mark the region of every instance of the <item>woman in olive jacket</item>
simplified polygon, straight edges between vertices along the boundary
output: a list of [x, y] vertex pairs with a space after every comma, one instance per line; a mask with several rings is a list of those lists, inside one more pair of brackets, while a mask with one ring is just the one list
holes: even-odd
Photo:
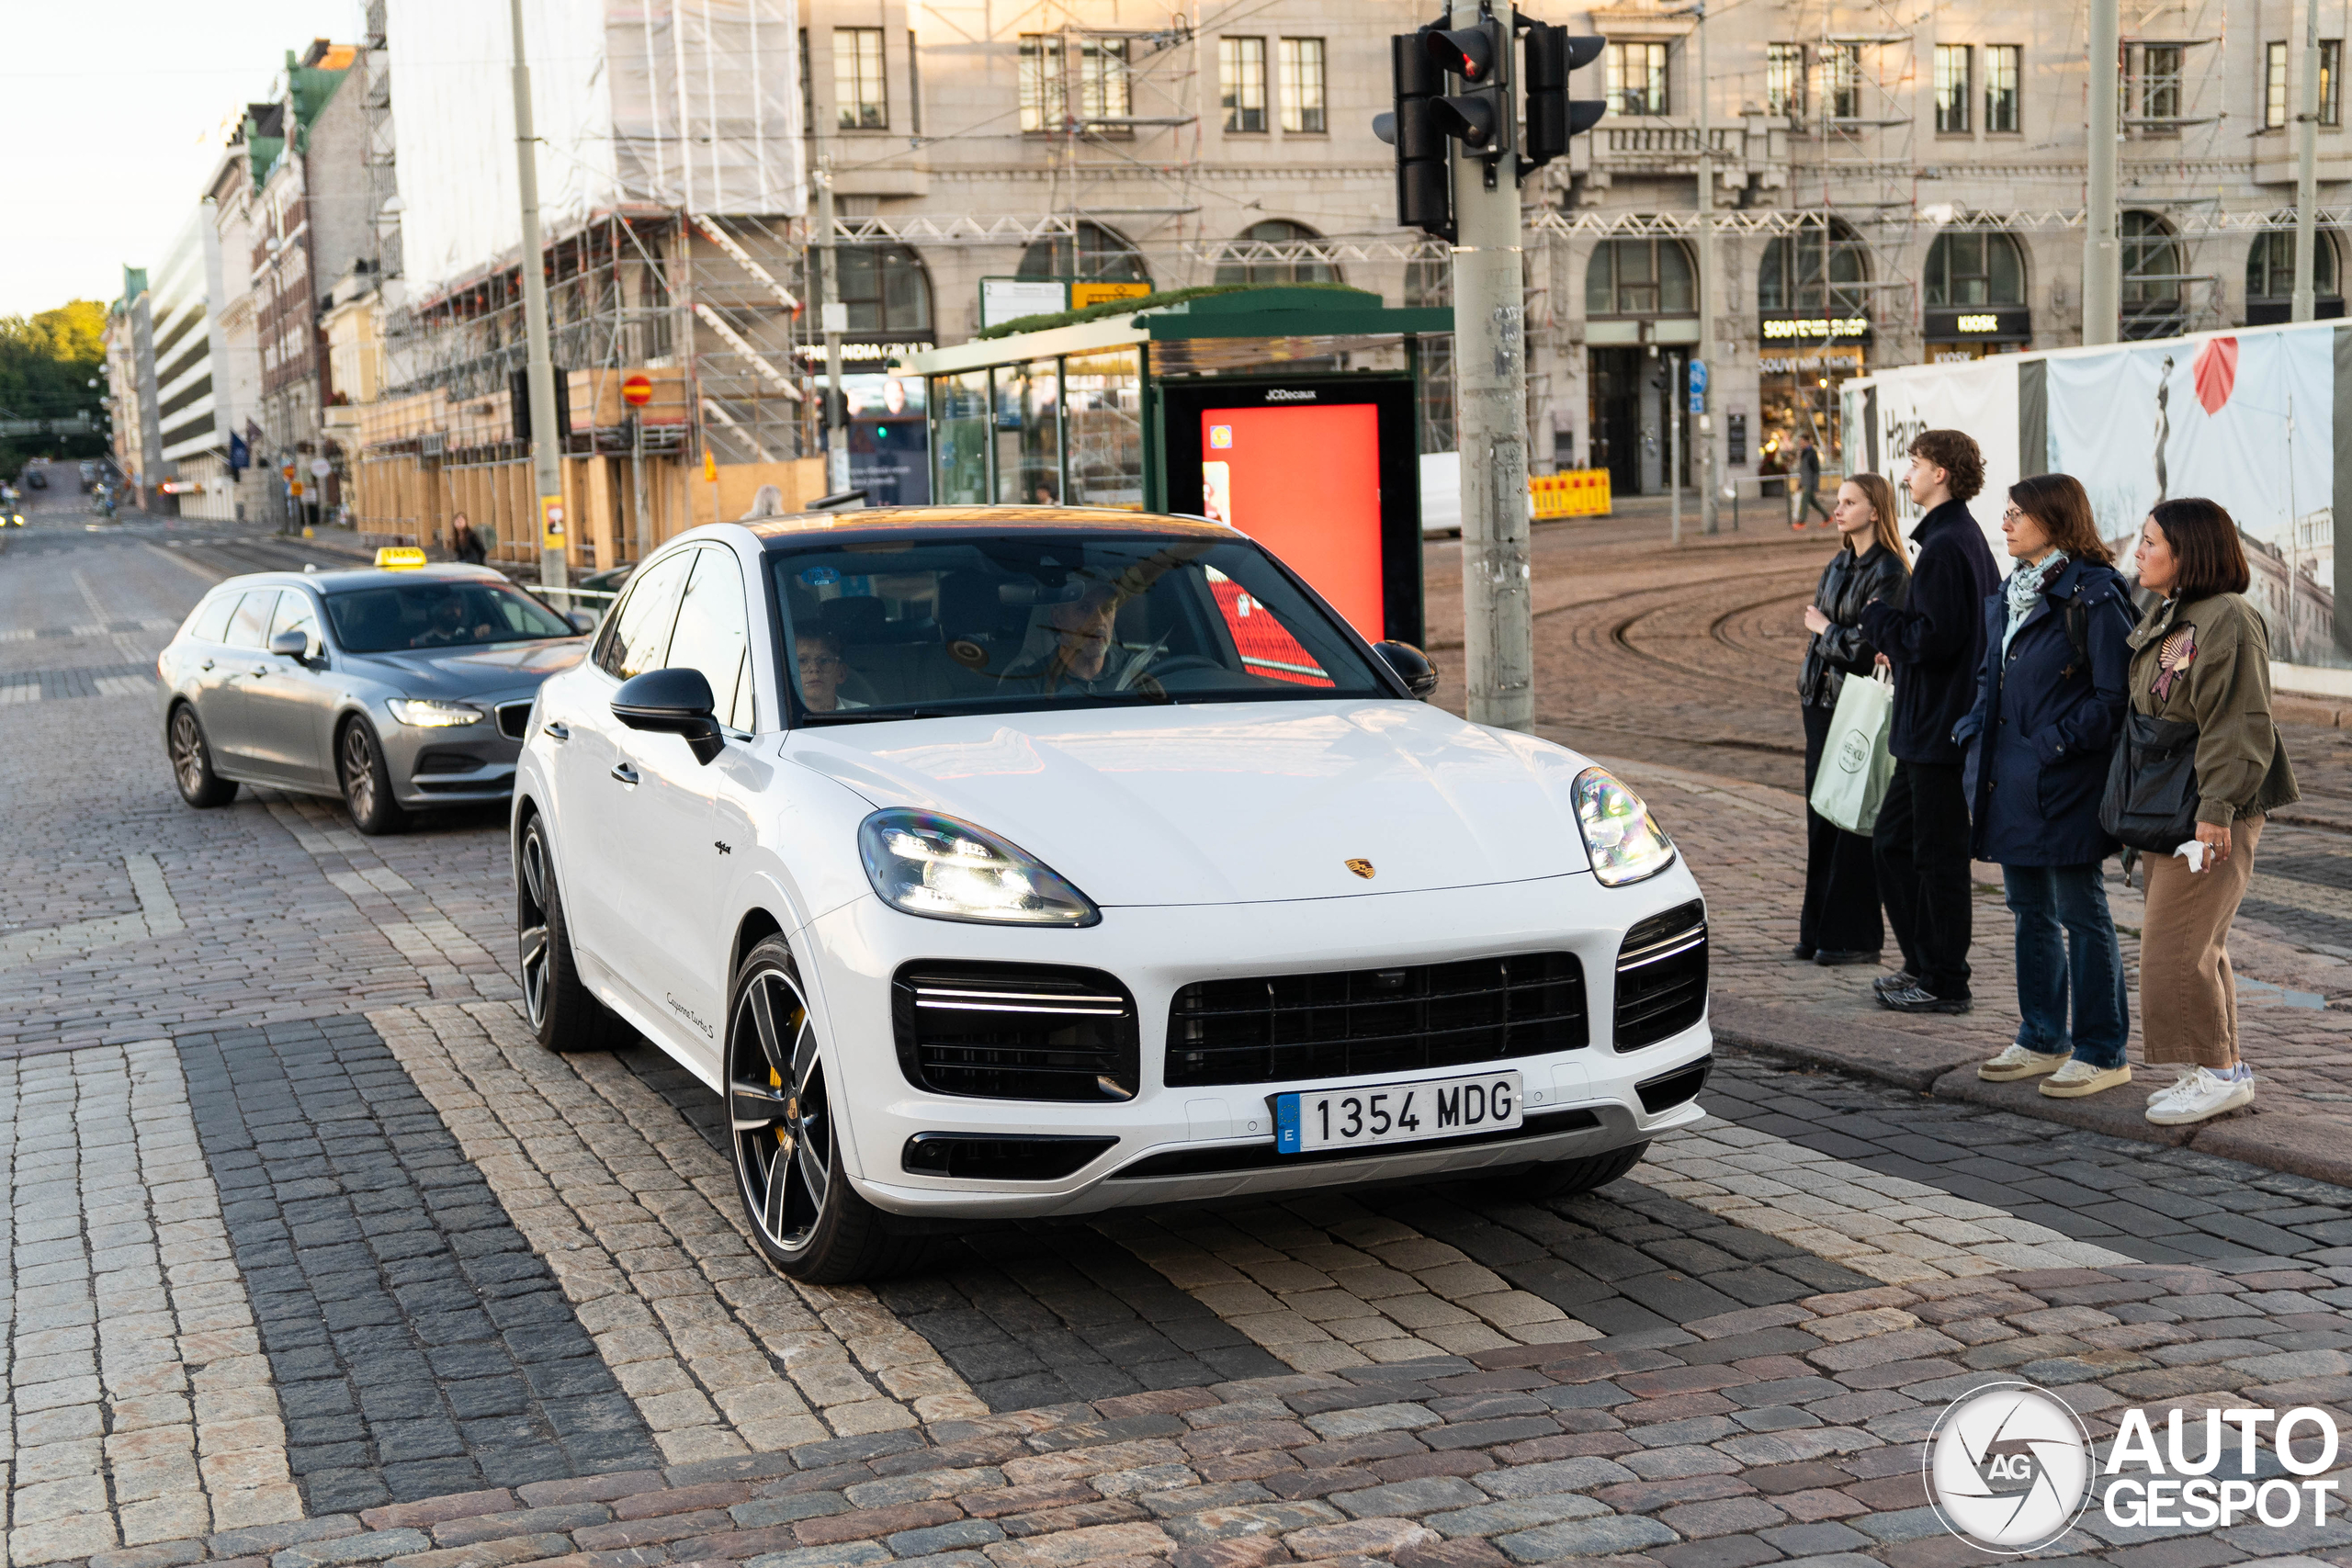
[[2141, 953], [2141, 1011], [2148, 1064], [2179, 1068], [2179, 1080], [2150, 1097], [2146, 1120], [2165, 1126], [2197, 1122], [2251, 1103], [2255, 1080], [2239, 1053], [2233, 976], [2225, 940], [2249, 879], [2266, 813], [2301, 796], [2272, 719], [2267, 632], [2261, 614], [2243, 597], [2251, 578], [2236, 526], [2223, 508], [2208, 499], [2158, 502], [2144, 523], [2136, 558], [2142, 587], [2164, 595], [2131, 635], [2130, 703], [2135, 713], [2196, 725], [2197, 832], [2187, 851], [2202, 855], [2203, 866], [2181, 854], [2145, 857], [2146, 908]]
[[[1804, 783], [1810, 797], [1846, 676], [1871, 674], [1877, 654], [1860, 630], [1861, 606], [1876, 599], [1900, 606], [1907, 588], [1909, 562], [1898, 527], [1892, 485], [1876, 474], [1859, 474], [1843, 481], [1831, 520], [1842, 534], [1842, 546], [1826, 567], [1804, 623], [1812, 634], [1799, 683], [1806, 742]], [[1794, 958], [1825, 965], [1877, 962], [1885, 939], [1869, 835], [1846, 832], [1807, 807], [1807, 875]]]

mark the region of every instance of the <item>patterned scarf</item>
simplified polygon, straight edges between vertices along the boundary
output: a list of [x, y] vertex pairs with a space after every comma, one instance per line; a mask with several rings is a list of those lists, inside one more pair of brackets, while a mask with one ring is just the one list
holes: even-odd
[[2013, 570], [2004, 585], [2007, 611], [2007, 621], [2001, 646], [2001, 655], [2005, 660], [2011, 642], [2049, 581], [2064, 569], [2068, 558], [2064, 551], [2053, 550], [2038, 565], [2020, 564]]

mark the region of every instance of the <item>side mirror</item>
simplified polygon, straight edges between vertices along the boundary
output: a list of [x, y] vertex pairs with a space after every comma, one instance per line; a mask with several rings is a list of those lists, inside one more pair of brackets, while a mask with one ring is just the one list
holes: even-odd
[[270, 638], [267, 649], [271, 654], [302, 660], [307, 659], [311, 649], [311, 639], [308, 634], [300, 630], [290, 629], [277, 634]]
[[684, 739], [698, 762], [707, 766], [724, 749], [724, 736], [714, 716], [715, 701], [707, 678], [696, 669], [679, 667], [648, 671], [625, 682], [614, 694], [611, 710], [627, 727], [646, 732], [676, 734]]
[[1390, 640], [1374, 644], [1374, 650], [1394, 673], [1403, 682], [1413, 696], [1425, 699], [1438, 687], [1441, 676], [1437, 667], [1421, 649], [1405, 642]]
[[576, 631], [585, 634], [594, 631], [599, 618], [591, 612], [576, 609], [568, 613], [565, 617]]

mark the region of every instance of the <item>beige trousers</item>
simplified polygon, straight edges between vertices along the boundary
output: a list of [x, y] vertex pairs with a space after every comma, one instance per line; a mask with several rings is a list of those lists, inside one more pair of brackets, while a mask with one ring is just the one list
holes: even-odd
[[2229, 859], [2193, 874], [2179, 856], [2143, 856], [2146, 908], [2140, 957], [2140, 1004], [2145, 1059], [2151, 1066], [2201, 1066], [2221, 1070], [2239, 1061], [2234, 978], [2225, 940], [2249, 882], [2263, 818], [2240, 818], [2233, 826]]

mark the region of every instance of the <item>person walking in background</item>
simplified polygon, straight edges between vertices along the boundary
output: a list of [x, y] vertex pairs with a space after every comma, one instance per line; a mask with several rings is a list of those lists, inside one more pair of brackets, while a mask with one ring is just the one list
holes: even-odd
[[1905, 484], [1913, 502], [1926, 512], [1911, 535], [1917, 550], [1905, 604], [1873, 603], [1862, 608], [1862, 634], [1892, 664], [1896, 682], [1889, 748], [1898, 765], [1875, 828], [1873, 844], [1880, 893], [1905, 963], [1902, 972], [1875, 983], [1879, 1004], [1898, 1012], [1962, 1013], [1973, 1008], [1968, 955], [1972, 936], [1968, 809], [1954, 728], [1972, 707], [1984, 639], [1983, 603], [1998, 581], [1989, 547], [1965, 503], [1983, 488], [1984, 466], [1977, 444], [1962, 431], [1928, 429], [1913, 439]]
[[[1905, 593], [1910, 565], [1897, 525], [1894, 489], [1883, 476], [1860, 473], [1843, 481], [1832, 518], [1843, 536], [1840, 547], [1826, 567], [1804, 620], [1811, 636], [1798, 688], [1806, 741], [1804, 782], [1810, 798], [1845, 679], [1871, 674], [1877, 655], [1860, 629], [1861, 607], [1874, 599], [1900, 606]], [[1825, 965], [1879, 961], [1884, 935], [1870, 837], [1844, 830], [1807, 807], [1807, 873], [1794, 958]]]
[[1793, 530], [1801, 530], [1805, 525], [1807, 511], [1819, 512], [1825, 524], [1834, 524], [1836, 519], [1820, 500], [1818, 491], [1821, 479], [1821, 458], [1811, 432], [1801, 434], [1798, 459], [1801, 499], [1791, 525]]
[[2099, 537], [2087, 493], [2070, 475], [2042, 475], [2011, 485], [2002, 525], [2012, 572], [1984, 605], [1984, 648], [1973, 709], [1956, 729], [1968, 755], [1973, 854], [2002, 866], [2007, 905], [2014, 918], [2020, 1026], [2014, 1043], [1977, 1069], [1980, 1079], [2001, 1082], [2041, 1076], [2045, 1097], [2078, 1098], [2129, 1083], [2129, 1019], [2122, 958], [2103, 882], [2103, 861], [2119, 847], [2099, 826], [2098, 812], [2125, 707], [2134, 614], [2129, 588]]
[[464, 513], [458, 513], [453, 521], [451, 535], [451, 553], [458, 561], [474, 564], [486, 562], [487, 550]]
[[2150, 1096], [2145, 1119], [2165, 1126], [2197, 1122], [2251, 1103], [2256, 1084], [2239, 1052], [2233, 973], [2225, 941], [2247, 886], [2266, 814], [2301, 798], [2291, 768], [2272, 720], [2268, 637], [2262, 615], [2244, 596], [2251, 575], [2233, 519], [2211, 499], [2159, 501], [2145, 521], [2136, 556], [2141, 587], [2163, 595], [2131, 634], [2130, 701], [2133, 712], [2195, 726], [2196, 846], [2201, 846], [2202, 867], [2180, 854], [2144, 857], [2146, 899], [2141, 953], [2141, 1011], [2147, 1064], [2178, 1068], [2177, 1081]]

